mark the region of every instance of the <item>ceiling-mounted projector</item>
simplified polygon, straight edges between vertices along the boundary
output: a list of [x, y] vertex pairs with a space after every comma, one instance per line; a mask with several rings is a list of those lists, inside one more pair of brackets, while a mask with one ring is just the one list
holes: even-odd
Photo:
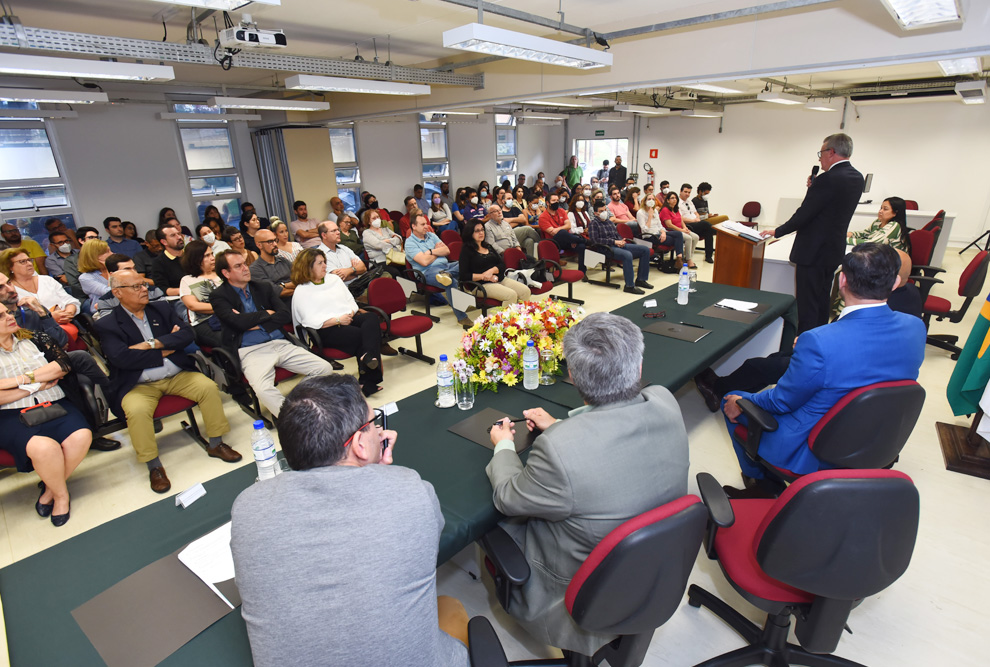
[[220, 42], [223, 47], [231, 49], [261, 49], [265, 50], [286, 48], [287, 40], [282, 30], [262, 30], [255, 28], [235, 27], [222, 30], [219, 35]]

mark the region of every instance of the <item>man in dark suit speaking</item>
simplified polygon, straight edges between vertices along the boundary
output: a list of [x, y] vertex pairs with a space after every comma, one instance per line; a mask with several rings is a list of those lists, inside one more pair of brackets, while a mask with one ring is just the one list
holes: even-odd
[[773, 230], [763, 231], [761, 235], [779, 238], [793, 232], [797, 233], [789, 258], [796, 266], [796, 291], [799, 333], [828, 323], [830, 295], [833, 277], [846, 251], [845, 238], [848, 226], [864, 188], [864, 176], [848, 162], [853, 150], [853, 140], [845, 133], [829, 135], [824, 141], [818, 155], [823, 173], [811, 178], [804, 201], [787, 222]]

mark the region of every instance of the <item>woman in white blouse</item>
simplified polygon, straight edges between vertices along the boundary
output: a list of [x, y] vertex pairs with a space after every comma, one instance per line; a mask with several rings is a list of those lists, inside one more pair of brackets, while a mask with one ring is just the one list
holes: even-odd
[[71, 321], [80, 310], [80, 302], [69, 294], [56, 279], [46, 275], [36, 275], [34, 264], [24, 249], [11, 248], [0, 253], [0, 269], [10, 280], [15, 287], [20, 298], [31, 296], [37, 298], [42, 305], [49, 310], [52, 316], [70, 337], [70, 344], [75, 342], [78, 336], [78, 329]]
[[212, 254], [216, 255], [230, 248], [229, 244], [218, 238], [216, 233], [210, 224], [206, 223], [199, 225], [196, 229], [196, 234], [199, 239], [208, 245]]
[[373, 264], [384, 264], [387, 272], [394, 277], [401, 275], [401, 267], [388, 263], [387, 254], [390, 250], [402, 251], [403, 247], [402, 237], [383, 224], [379, 209], [367, 209], [362, 216], [365, 229], [362, 236], [362, 241], [369, 260]]
[[358, 358], [359, 379], [364, 395], [369, 396], [382, 389], [379, 385], [382, 381], [380, 320], [377, 315], [361, 310], [348, 289], [339, 277], [327, 271], [325, 255], [320, 249], [310, 248], [302, 250], [293, 264], [291, 279], [296, 286], [292, 301], [292, 314], [294, 324], [317, 330], [321, 345], [354, 355]]
[[643, 198], [642, 205], [636, 213], [637, 220], [643, 239], [651, 242], [658, 253], [658, 246], [672, 242], [676, 256], [675, 267], [679, 271], [683, 264], [683, 249], [684, 243], [683, 236], [678, 233], [672, 233], [668, 235], [659, 216], [659, 209], [656, 198], [653, 193], [653, 184], [647, 184], [648, 194]]
[[[66, 397], [58, 382], [70, 368], [67, 357], [49, 362], [34, 341], [33, 334], [19, 328], [13, 315], [5, 312], [0, 318], [0, 428], [5, 435], [0, 440], [0, 448], [10, 453], [15, 459], [17, 470], [23, 472], [36, 471], [41, 479], [39, 486], [42, 491], [34, 508], [41, 517], [50, 517], [54, 526], [62, 526], [69, 520], [70, 501], [66, 481], [89, 451], [93, 435], [83, 416]], [[66, 414], [34, 426], [29, 426], [20, 420], [20, 411], [46, 401], [63, 408]]]
[[588, 210], [587, 202], [583, 194], [572, 196], [568, 206], [568, 210], [567, 217], [570, 222], [571, 226], [570, 230], [573, 234], [586, 235], [588, 227], [590, 223], [590, 217]]
[[291, 262], [293, 262], [303, 248], [298, 242], [290, 240], [289, 235], [289, 229], [286, 223], [276, 218], [272, 218], [270, 226], [270, 230], [276, 235], [276, 245], [279, 254]]
[[180, 280], [179, 295], [187, 309], [190, 322], [194, 331], [196, 343], [201, 346], [220, 347], [222, 343], [219, 320], [215, 316], [209, 300], [212, 291], [221, 285], [222, 281], [215, 271], [215, 256], [205, 241], [194, 241], [185, 246], [181, 260], [183, 270], [187, 273]]

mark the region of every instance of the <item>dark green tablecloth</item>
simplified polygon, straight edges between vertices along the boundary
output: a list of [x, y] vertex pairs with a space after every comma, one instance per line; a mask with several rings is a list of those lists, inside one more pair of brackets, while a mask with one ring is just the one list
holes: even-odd
[[[255, 466], [246, 465], [205, 484], [208, 494], [185, 511], [177, 508], [170, 497], [105, 524], [0, 570], [0, 586], [11, 665], [103, 665], [102, 660], [71, 616], [70, 611], [136, 571], [228, 521], [233, 499], [256, 478]], [[492, 528], [501, 517], [491, 503], [491, 488], [484, 471], [492, 452], [446, 430], [470, 413], [455, 409], [440, 410], [433, 405], [435, 393], [431, 388], [398, 402], [400, 411], [389, 417], [389, 425], [399, 433], [394, 462], [414, 469], [434, 485], [446, 520], [437, 559], [442, 563]], [[778, 317], [786, 318], [783, 347], [791, 343], [796, 317], [792, 296], [700, 283], [688, 306], [676, 306], [674, 288], [663, 289], [617, 311], [643, 327], [654, 321], [642, 319], [642, 300], [655, 297], [670, 321], [690, 321], [712, 329], [712, 333], [694, 345], [646, 333], [643, 378], [675, 390], [699, 371]], [[171, 656], [164, 665], [247, 665], [252, 663], [245, 627], [238, 610], [233, 611]], [[475, 410], [491, 407], [513, 414], [540, 404], [556, 417], [565, 417], [567, 409], [581, 404], [573, 386], [561, 382], [532, 392], [507, 388], [477, 395]], [[751, 325], [698, 317], [698, 311], [725, 297], [770, 304], [770, 309]]]

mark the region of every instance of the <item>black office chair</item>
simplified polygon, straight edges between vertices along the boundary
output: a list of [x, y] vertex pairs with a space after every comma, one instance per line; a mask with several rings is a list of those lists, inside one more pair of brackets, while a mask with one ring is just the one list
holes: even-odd
[[[917, 422], [926, 397], [925, 389], [914, 380], [903, 380], [877, 383], [853, 390], [840, 399], [815, 425], [807, 440], [807, 446], [819, 460], [834, 468], [855, 469], [885, 468], [894, 464]], [[802, 475], [773, 465], [761, 458], [758, 452], [762, 433], [776, 431], [778, 423], [772, 416], [747, 399], [741, 399], [736, 403], [747, 417], [747, 425], [740, 424], [733, 430], [732, 438], [742, 446], [748, 457], [763, 468], [769, 478], [782, 486], [797, 479]]]
[[[688, 495], [630, 519], [613, 530], [598, 544], [572, 578], [565, 595], [565, 607], [579, 627], [590, 632], [620, 635], [591, 656], [570, 653], [563, 660], [511, 663], [515, 665], [559, 665], [563, 667], [598, 664], [606, 658], [612, 667], [637, 667], [642, 664], [655, 630], [669, 619], [679, 605], [704, 535], [707, 513], [697, 496]], [[524, 584], [529, 577], [529, 567], [514, 541], [499, 527], [478, 541], [487, 556], [486, 565], [494, 577], [499, 601], [508, 610], [512, 586]], [[474, 667], [504, 666], [508, 664], [495, 632], [485, 617], [474, 617], [469, 624], [469, 651]]]
[[[688, 591], [690, 606], [709, 608], [745, 639], [749, 645], [701, 663], [695, 667], [733, 667], [745, 665], [831, 667], [864, 667], [854, 662], [833, 655], [853, 607], [888, 587], [906, 571], [913, 553], [919, 522], [919, 495], [909, 476], [892, 470], [829, 470], [807, 475], [796, 482], [777, 500], [743, 499], [729, 501], [716, 479], [705, 472], [698, 475], [699, 489], [710, 511], [709, 531], [705, 543], [708, 557], [717, 560], [730, 585], [746, 600], [769, 615], [762, 629], [711, 593], [693, 584]], [[792, 616], [796, 619], [795, 632], [799, 645], [787, 643]]]

